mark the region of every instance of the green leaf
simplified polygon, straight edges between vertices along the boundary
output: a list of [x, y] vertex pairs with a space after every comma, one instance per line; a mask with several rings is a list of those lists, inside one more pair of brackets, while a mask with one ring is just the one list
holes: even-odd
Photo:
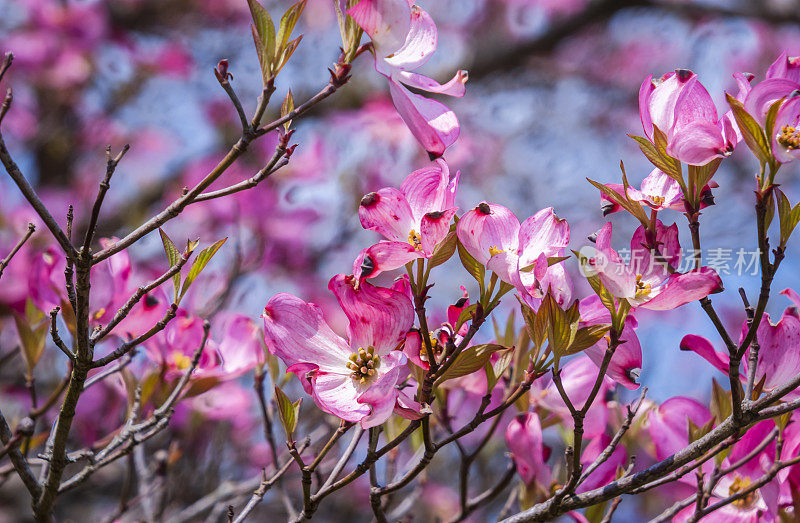
[[728, 418], [732, 412], [732, 402], [730, 393], [723, 388], [715, 379], [712, 379], [712, 392], [710, 410], [713, 417], [720, 422]]
[[299, 45], [302, 39], [302, 34], [296, 38], [288, 43], [284, 49], [281, 52], [279, 56], [276, 60], [276, 64], [274, 74], [277, 74], [289, 60]]
[[645, 225], [647, 224], [648, 219], [641, 206], [638, 202], [633, 202], [615, 190], [606, 185], [587, 178], [590, 183], [603, 193], [610, 199], [619, 205]]
[[471, 346], [465, 349], [459, 354], [451, 365], [437, 381], [437, 385], [445, 381], [471, 374], [484, 367], [493, 353], [506, 349], [505, 347], [495, 344], [482, 344]]
[[714, 418], [710, 419], [707, 423], [701, 426], [697, 426], [687, 415], [689, 443], [693, 443], [710, 432], [712, 429], [715, 421]]
[[472, 320], [474, 316], [476, 310], [479, 304], [475, 303], [468, 306], [461, 311], [457, 320], [456, 325], [454, 329], [456, 332], [467, 322]]
[[538, 314], [546, 313], [548, 320], [545, 329], [549, 346], [556, 358], [565, 356], [577, 329], [576, 323], [574, 331], [570, 316], [560, 307], [555, 299], [549, 291], [541, 303]]
[[681, 169], [681, 165], [679, 161], [669, 156], [646, 138], [633, 135], [628, 135], [637, 142], [642, 152], [653, 165], [677, 181], [683, 190], [686, 188]]
[[455, 230], [453, 228], [447, 235], [435, 248], [428, 262], [428, 267], [431, 268], [441, 265], [450, 259], [455, 252], [458, 242]]
[[784, 193], [779, 189], [775, 189], [776, 195], [780, 228], [780, 245], [785, 246], [792, 234], [794, 230], [800, 221], [800, 202], [793, 208]]
[[227, 237], [216, 242], [199, 253], [193, 263], [192, 266], [183, 283], [180, 294], [179, 299], [182, 299], [192, 283], [207, 265], [222, 245], [226, 242]]
[[484, 366], [487, 378], [487, 391], [492, 391], [510, 365], [514, 357], [515, 347], [510, 347], [510, 348], [499, 351], [498, 350], [499, 356], [493, 363], [490, 358]]
[[480, 285], [481, 297], [484, 293], [484, 289], [485, 271], [486, 273], [485, 267], [474, 258], [458, 240], [457, 247], [459, 257], [463, 266], [466, 270]]
[[289, 441], [294, 441], [294, 433], [296, 429], [299, 418], [299, 414], [300, 406], [302, 402], [302, 397], [293, 403], [283, 391], [277, 385], [275, 388], [275, 397], [280, 419]]
[[773, 103], [768, 110], [767, 115], [766, 113], [765, 128], [766, 136], [771, 146], [771, 141], [775, 134], [774, 129], [777, 117], [778, 111], [785, 100], [785, 98], [781, 98]]
[[252, 28], [253, 38], [261, 67], [263, 80], [265, 85], [274, 75], [273, 66], [275, 54], [275, 27], [269, 12], [256, 0], [248, 0], [248, 3], [253, 22]]
[[33, 371], [43, 353], [49, 326], [47, 321], [43, 320], [37, 323], [29, 323], [25, 318], [14, 312], [14, 319], [19, 336], [22, 354], [27, 366], [29, 375]]
[[[285, 98], [281, 106], [281, 117], [284, 117], [289, 114], [294, 110], [294, 104], [293, 95], [291, 89], [289, 89]], [[291, 119], [284, 122], [284, 128], [287, 133], [291, 125], [292, 120]]]
[[281, 19], [276, 39], [277, 48], [283, 50], [287, 45], [291, 34], [294, 29], [296, 24], [306, 5], [307, 0], [301, 0], [292, 5], [284, 14]]
[[731, 95], [726, 93], [726, 97], [745, 142], [761, 163], [772, 163], [771, 145], [764, 131], [759, 124], [744, 108], [743, 104]]
[[588, 258], [578, 251], [572, 251], [574, 255], [578, 258], [581, 269], [581, 273], [585, 276], [589, 284], [600, 299], [602, 304], [607, 308], [613, 317], [617, 312], [617, 307], [615, 298], [605, 287], [600, 278], [596, 275], [586, 277], [587, 271]]
[[689, 183], [690, 187], [694, 187], [695, 194], [691, 195], [692, 201], [696, 204], [698, 201], [703, 189], [711, 179], [721, 164], [722, 158], [717, 158], [702, 166], [688, 165], [688, 174], [690, 182]]
[[538, 313], [526, 304], [517, 296], [525, 324], [530, 338], [533, 345], [540, 349], [542, 346], [546, 337], [547, 311], [540, 308]]
[[598, 324], [584, 327], [578, 329], [568, 350], [568, 354], [575, 354], [584, 350], [592, 346], [602, 339], [607, 334], [611, 328], [611, 324]]
[[[163, 229], [159, 228], [159, 231], [167, 258], [170, 266], [171, 267], [179, 263], [182, 256], [175, 245]], [[174, 300], [176, 303], [179, 299], [178, 296], [181, 282], [181, 278], [180, 271], [173, 276], [174, 294]]]

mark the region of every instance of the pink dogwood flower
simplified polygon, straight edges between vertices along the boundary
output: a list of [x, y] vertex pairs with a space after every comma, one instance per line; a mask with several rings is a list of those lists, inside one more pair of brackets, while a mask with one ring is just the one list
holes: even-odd
[[[773, 324], [768, 313], [764, 314], [756, 332], [759, 349], [755, 378], [755, 384], [764, 381], [763, 390], [768, 392], [777, 388], [786, 383], [800, 372], [800, 314], [797, 309], [800, 305], [800, 297], [790, 289], [786, 289], [780, 293], [786, 295], [794, 301], [794, 306], [787, 307], [779, 321]], [[729, 357], [727, 353], [716, 351], [708, 339], [695, 335], [686, 335], [681, 342], [681, 349], [695, 352], [725, 374], [729, 372]], [[741, 374], [742, 380], [746, 380], [748, 373], [749, 355], [750, 347], [742, 360], [743, 370]], [[743, 340], [748, 330], [747, 322], [743, 322], [739, 343]], [[800, 397], [800, 391], [792, 391], [784, 398], [789, 399]]]
[[641, 226], [635, 231], [630, 243], [631, 257], [629, 262], [625, 263], [616, 251], [610, 247], [610, 239], [613, 225], [609, 222], [597, 233], [596, 249], [583, 268], [587, 275], [597, 275], [609, 291], [618, 298], [625, 299], [634, 307], [641, 307], [654, 310], [670, 310], [690, 302], [698, 300], [722, 289], [721, 279], [713, 269], [705, 267], [685, 273], [671, 272], [668, 266], [674, 268], [679, 266], [681, 255], [677, 225], [666, 227], [657, 219], [655, 241], [659, 248], [660, 256], [645, 247], [648, 243], [646, 230]]
[[[649, 210], [660, 211], [668, 209], [684, 212], [685, 208], [683, 193], [677, 181], [655, 167], [642, 182], [639, 190], [629, 186], [627, 190], [627, 197], [638, 202]], [[622, 207], [601, 191], [601, 207], [604, 216], [621, 211]], [[704, 208], [714, 203], [713, 194], [710, 190], [719, 186], [716, 182], [711, 181], [703, 189], [701, 193], [700, 208]], [[623, 194], [625, 190], [623, 184], [605, 184], [619, 194]]]
[[546, 494], [550, 489], [552, 478], [552, 472], [546, 463], [550, 453], [550, 449], [544, 445], [541, 424], [539, 418], [536, 414], [528, 412], [519, 415], [510, 422], [506, 430], [505, 437], [507, 445], [512, 454], [513, 459], [521, 479], [529, 488], [533, 487]]
[[795, 90], [789, 99], [782, 104], [777, 113], [775, 124], [775, 133], [772, 137], [772, 150], [775, 157], [780, 163], [788, 163], [795, 160], [800, 159], [800, 90]]
[[[753, 87], [744, 100], [744, 109], [760, 123], [765, 124], [766, 114], [773, 103], [782, 98], [791, 97], [792, 93], [800, 88], [800, 60], [796, 57], [788, 57], [784, 51], [769, 68], [766, 74], [766, 78]], [[775, 128], [778, 132], [781, 128], [776, 125]]]
[[388, 241], [382, 241], [362, 251], [354, 262], [353, 275], [359, 279], [375, 277], [382, 272], [398, 268], [417, 258], [429, 258], [438, 244], [447, 236], [452, 218], [457, 210], [454, 203], [460, 172], [451, 178], [449, 167], [443, 159], [438, 159], [433, 165], [411, 172], [402, 183], [400, 189], [389, 187], [367, 194], [362, 198], [359, 208], [359, 217], [363, 228], [380, 233]]
[[[201, 318], [192, 315], [179, 308], [177, 317], [166, 325], [164, 329], [149, 339], [144, 344], [148, 358], [160, 365], [170, 379], [180, 376], [190, 367], [194, 353], [201, 345], [204, 334], [203, 322]], [[219, 372], [218, 367], [220, 363], [216, 344], [209, 338], [201, 356], [197, 367], [193, 375], [197, 377], [215, 375]]]
[[270, 299], [263, 312], [265, 341], [270, 352], [281, 358], [288, 367], [288, 371], [296, 374], [306, 390], [322, 410], [348, 421], [359, 422], [365, 428], [381, 425], [400, 406], [397, 412], [409, 416], [413, 401], [401, 394], [397, 387], [409, 374], [406, 356], [396, 349], [403, 340], [413, 323], [413, 308], [410, 300], [404, 292], [363, 283], [357, 289], [355, 278], [341, 274], [330, 279], [329, 286], [349, 321], [347, 340], [334, 333], [324, 320], [321, 309], [290, 294], [280, 293]]
[[409, 87], [426, 92], [460, 97], [464, 95], [468, 76], [466, 71], [461, 70], [447, 83], [441, 84], [426, 76], [413, 72], [426, 63], [437, 47], [438, 35], [436, 26], [428, 13], [408, 0], [362, 0], [347, 12], [372, 39], [376, 70], [388, 79], [391, 97], [398, 112], [414, 136], [433, 158], [441, 156], [458, 138], [460, 127], [454, 112], [441, 103], [410, 91]]
[[[704, 165], [717, 158], [730, 156], [741, 137], [732, 118], [727, 115], [720, 118], [711, 96], [692, 71], [680, 69], [666, 74], [655, 82], [650, 74], [641, 85], [639, 96], [640, 115], [646, 137], [654, 142], [656, 126], [666, 137], [667, 141], [666, 153], [673, 157], [690, 165]], [[749, 84], [745, 81], [745, 85], [740, 84], [740, 90], [749, 88]]]
[[[457, 225], [457, 235], [464, 248], [479, 262], [495, 273], [501, 280], [513, 285], [522, 293], [540, 297], [547, 292], [548, 287], [558, 289], [560, 297], [559, 302], [567, 303], [571, 295], [571, 286], [565, 271], [557, 269], [557, 265], [548, 268], [548, 257], [562, 256], [569, 242], [570, 230], [566, 220], [559, 219], [551, 207], [542, 209], [521, 224], [515, 215], [508, 209], [500, 205], [483, 202], [462, 216]], [[559, 277], [555, 281], [545, 282], [546, 275], [551, 272]]]

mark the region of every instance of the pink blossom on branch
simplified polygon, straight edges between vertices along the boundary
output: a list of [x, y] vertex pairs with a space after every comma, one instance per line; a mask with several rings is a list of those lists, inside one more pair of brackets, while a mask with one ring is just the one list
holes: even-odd
[[413, 308], [410, 300], [404, 292], [363, 283], [357, 289], [354, 277], [341, 274], [330, 279], [329, 288], [335, 295], [349, 322], [347, 339], [340, 337], [332, 331], [323, 318], [321, 309], [313, 303], [307, 303], [290, 294], [280, 293], [271, 298], [264, 310], [265, 341], [270, 352], [281, 358], [288, 367], [288, 371], [296, 374], [306, 390], [322, 410], [348, 421], [359, 422], [365, 428], [381, 425], [395, 410], [402, 415], [413, 416], [414, 402], [399, 391], [397, 387], [409, 374], [406, 356], [400, 351], [395, 350], [405, 337], [413, 323]]
[[434, 164], [411, 173], [403, 182], [399, 190], [392, 187], [383, 188], [363, 196], [359, 208], [359, 217], [363, 228], [379, 232], [388, 241], [382, 241], [362, 251], [354, 262], [353, 275], [359, 279], [374, 277], [384, 271], [396, 269], [417, 258], [430, 258], [435, 248], [448, 234], [451, 220], [457, 209], [454, 202], [460, 173], [451, 178], [449, 167], [443, 159], [438, 159]]
[[[523, 296], [541, 297], [550, 287], [560, 303], [569, 302], [572, 292], [572, 286], [568, 274], [556, 265], [549, 267], [548, 258], [562, 256], [569, 242], [570, 230], [566, 220], [559, 219], [552, 208], [543, 209], [521, 223], [510, 210], [500, 205], [483, 202], [462, 216], [457, 225], [457, 235], [464, 248], [479, 262], [495, 273], [503, 281], [515, 286]], [[546, 278], [549, 273], [552, 278]]]
[[459, 97], [464, 95], [468, 72], [461, 70], [447, 83], [441, 84], [426, 76], [413, 72], [426, 63], [436, 49], [438, 41], [438, 32], [433, 20], [427, 12], [407, 0], [362, 0], [347, 12], [372, 39], [376, 70], [389, 80], [390, 93], [396, 109], [414, 136], [433, 158], [441, 156], [458, 138], [460, 127], [454, 112], [439, 102], [412, 92], [407, 88]]
[[659, 247], [658, 252], [647, 248], [651, 243], [648, 239], [648, 234], [652, 234], [641, 226], [635, 231], [630, 244], [630, 259], [627, 264], [610, 245], [612, 226], [610, 221], [597, 233], [596, 250], [583, 268], [588, 275], [597, 275], [609, 291], [618, 298], [625, 299], [634, 307], [641, 307], [654, 310], [670, 310], [722, 290], [722, 281], [713, 269], [706, 267], [684, 273], [673, 272], [680, 265], [681, 251], [676, 223], [669, 227], [665, 227], [660, 220], [656, 220], [654, 241]]
[[[666, 136], [666, 152], [671, 156], [690, 165], [704, 165], [716, 158], [729, 156], [741, 138], [733, 119], [727, 114], [720, 118], [711, 96], [692, 71], [681, 69], [666, 74], [656, 81], [650, 74], [642, 83], [639, 94], [640, 115], [644, 131], [648, 139], [655, 142], [655, 127]], [[740, 98], [749, 88], [749, 82], [740, 82]]]

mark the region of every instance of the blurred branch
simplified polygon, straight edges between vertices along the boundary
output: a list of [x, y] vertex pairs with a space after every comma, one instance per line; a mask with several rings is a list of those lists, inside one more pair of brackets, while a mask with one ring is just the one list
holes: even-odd
[[11, 260], [33, 234], [35, 231], [35, 225], [29, 222], [28, 227], [26, 232], [12, 249], [8, 255], [0, 261], [0, 278], [1, 278], [6, 267], [7, 267]]

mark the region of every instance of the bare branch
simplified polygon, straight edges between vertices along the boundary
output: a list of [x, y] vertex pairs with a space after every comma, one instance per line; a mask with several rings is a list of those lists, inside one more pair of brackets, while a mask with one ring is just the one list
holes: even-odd
[[105, 196], [110, 187], [110, 181], [115, 171], [118, 164], [131, 147], [127, 143], [116, 156], [112, 157], [110, 144], [106, 149], [106, 157], [107, 161], [105, 177], [100, 183], [98, 193], [93, 206], [83, 245], [83, 250], [88, 252], [95, 233], [99, 216]]
[[22, 237], [12, 249], [8, 255], [0, 261], [0, 279], [2, 276], [3, 272], [10, 262], [11, 260], [33, 234], [35, 231], [35, 226], [33, 223], [29, 223], [26, 233]]
[[59, 335], [57, 327], [57, 317], [60, 307], [56, 307], [50, 311], [51, 323], [50, 331], [52, 339], [58, 348], [74, 363], [76, 360], [75, 354], [68, 348]]

